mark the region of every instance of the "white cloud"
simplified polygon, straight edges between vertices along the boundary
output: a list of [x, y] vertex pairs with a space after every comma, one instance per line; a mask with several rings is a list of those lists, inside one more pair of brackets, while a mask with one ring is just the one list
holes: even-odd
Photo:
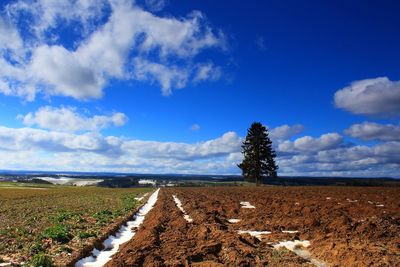
[[133, 156], [149, 158], [169, 158], [183, 160], [183, 161], [224, 156], [240, 151], [241, 139], [233, 132], [229, 132], [218, 138], [207, 141], [192, 144], [168, 142], [146, 141], [133, 140], [124, 142], [123, 147], [123, 151], [129, 151], [129, 154]]
[[327, 150], [339, 147], [343, 142], [343, 137], [336, 133], [329, 133], [320, 136], [319, 138], [314, 138], [310, 136], [306, 136], [299, 138], [294, 141], [286, 141], [279, 144], [278, 149], [279, 152], [290, 153], [309, 152], [313, 152]]
[[371, 177], [375, 176], [400, 177], [399, 169], [400, 165], [399, 148], [400, 142], [389, 142], [370, 147], [368, 146], [357, 146], [337, 148], [329, 150], [319, 151], [309, 154], [302, 154], [291, 156], [287, 156], [280, 158], [279, 162], [281, 171], [287, 175], [302, 175], [325, 176], [350, 176]]
[[[44, 169], [49, 168], [54, 169], [95, 170], [121, 171], [164, 172], [203, 172], [207, 170], [211, 173], [226, 172], [233, 172], [232, 168], [236, 169], [232, 156], [239, 152], [241, 139], [234, 132], [229, 132], [218, 138], [192, 144], [186, 143], [160, 142], [124, 139], [112, 136], [105, 137], [95, 133], [74, 134], [27, 128], [12, 128], [0, 127], [0, 156], [8, 153], [9, 157], [0, 157], [0, 169], [8, 169], [18, 165], [22, 168]], [[27, 161], [25, 155], [33, 156], [34, 161]]]
[[[235, 132], [229, 132], [217, 138], [197, 143], [162, 142], [138, 140], [109, 136], [103, 136], [98, 133], [91, 132], [78, 134], [28, 128], [14, 128], [0, 127], [0, 169], [13, 169], [54, 170], [65, 171], [69, 170], [160, 173], [201, 173], [238, 174], [239, 170], [236, 165], [241, 161], [242, 157], [240, 146], [242, 140]], [[400, 177], [400, 142], [387, 142], [372, 146], [344, 146], [338, 145], [338, 137], [334, 134], [329, 134], [307, 141], [323, 149], [311, 149], [300, 142], [303, 146], [297, 147], [291, 142], [296, 151], [289, 153], [279, 151], [277, 160], [280, 167], [280, 175], [349, 176], [391, 176]], [[300, 138], [296, 140], [310, 140]]]
[[209, 80], [214, 81], [220, 79], [221, 75], [222, 72], [220, 67], [216, 67], [213, 63], [209, 62], [210, 63], [204, 63], [200, 64], [197, 66], [197, 70], [194, 77], [193, 81], [196, 82], [204, 81]]
[[23, 13], [32, 15], [30, 23], [30, 30], [40, 39], [44, 38], [47, 31], [55, 28], [61, 24], [71, 24], [71, 22], [79, 22], [81, 27], [85, 28], [85, 30], [95, 22], [96, 20], [101, 18], [102, 11], [106, 4], [106, 1], [102, 0], [73, 0], [69, 1], [29, 0], [18, 0], [6, 6], [7, 13], [11, 15], [15, 19], [24, 14]]
[[368, 141], [369, 140], [392, 141], [400, 141], [400, 125], [385, 124], [381, 124], [370, 122], [365, 122], [360, 124], [355, 124], [345, 130], [345, 133], [353, 137]]
[[165, 7], [166, 3], [165, 4], [166, 0], [145, 0], [146, 7], [151, 11], [153, 12], [157, 12], [161, 10]]
[[[20, 61], [15, 65], [0, 54], [0, 76], [0, 80], [8, 84], [8, 88], [3, 86], [1, 92], [24, 97], [28, 100], [33, 100], [36, 94], [69, 96], [77, 99], [100, 98], [109, 79], [136, 79], [142, 81], [158, 81], [164, 95], [170, 94], [173, 89], [185, 87], [188, 81], [197, 77], [194, 72], [204, 68], [202, 80], [214, 80], [218, 78], [215, 74], [207, 73], [205, 67], [219, 69], [209, 63], [199, 63], [193, 58], [206, 48], [225, 48], [225, 38], [222, 32], [213, 30], [202, 13], [197, 11], [190, 13], [186, 18], [159, 17], [136, 6], [131, 1], [115, 0], [109, 2], [111, 13], [104, 24], [91, 28], [89, 24], [103, 15], [103, 2], [96, 6], [96, 1], [86, 0], [78, 0], [73, 3], [41, 1], [20, 1], [8, 6], [8, 12], [16, 22], [21, 19], [24, 12], [30, 12], [33, 18], [32, 27], [39, 36], [32, 41], [25, 40], [22, 48], [18, 50]], [[82, 26], [93, 29], [76, 41], [75, 48], [66, 48], [62, 43], [52, 44], [58, 37], [48, 37], [45, 32], [55, 33], [51, 30], [64, 22], [79, 21]]]
[[161, 87], [163, 95], [167, 96], [172, 93], [172, 88], [183, 88], [187, 83], [189, 77], [189, 71], [183, 68], [180, 68], [176, 66], [166, 66], [158, 63], [150, 62], [141, 58], [136, 58], [134, 61], [134, 75], [135, 79], [142, 81], [148, 80], [154, 82], [152, 81], [157, 81]]
[[98, 131], [112, 125], [115, 126], [121, 126], [125, 124], [128, 119], [126, 115], [122, 113], [114, 113], [108, 116], [100, 115], [96, 115], [92, 117], [87, 117], [79, 114], [76, 108], [70, 107], [55, 108], [50, 106], [46, 106], [38, 109], [35, 113], [29, 113], [24, 116], [19, 114], [18, 118], [27, 126], [37, 126], [44, 129], [48, 129], [56, 131], [66, 132], [89, 131]]
[[190, 128], [191, 131], [199, 131], [201, 129], [200, 125], [196, 124], [193, 124]]
[[61, 46], [40, 46], [34, 51], [31, 64], [29, 68], [35, 79], [48, 85], [47, 89], [47, 93], [51, 95], [57, 95], [70, 96], [78, 99], [93, 98], [98, 98], [102, 96], [102, 88], [105, 82], [103, 77], [94, 72], [92, 68], [85, 66], [85, 62], [80, 62], [80, 57], [76, 54], [70, 52]]
[[18, 31], [14, 25], [9, 21], [8, 21], [0, 16], [0, 51], [3, 49], [18, 49], [22, 47], [22, 40]]
[[300, 124], [297, 124], [290, 126], [286, 124], [275, 128], [271, 129], [270, 133], [270, 137], [274, 140], [287, 140], [294, 136], [299, 134], [299, 133], [303, 132], [304, 128], [304, 126]]
[[356, 114], [374, 115], [381, 116], [400, 116], [400, 81], [391, 81], [386, 77], [381, 77], [379, 78], [362, 80], [353, 82], [349, 86], [337, 91], [334, 96], [335, 105], [340, 108], [344, 109]]

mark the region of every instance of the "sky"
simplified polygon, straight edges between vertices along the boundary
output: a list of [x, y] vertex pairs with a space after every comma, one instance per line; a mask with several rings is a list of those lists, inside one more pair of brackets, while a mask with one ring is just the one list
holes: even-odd
[[50, 0], [2, 0], [0, 6], [0, 169], [13, 170], [126, 172], [131, 173], [240, 174], [241, 144], [252, 122], [257, 121], [267, 126], [277, 154], [278, 175], [311, 176], [400, 177], [400, 21], [398, 1], [255, 1], [99, 0], [54, 1]]

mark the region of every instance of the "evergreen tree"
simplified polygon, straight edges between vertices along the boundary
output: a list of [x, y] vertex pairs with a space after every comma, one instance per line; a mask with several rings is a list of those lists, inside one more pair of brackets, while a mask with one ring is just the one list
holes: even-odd
[[276, 177], [278, 167], [275, 162], [276, 153], [272, 148], [272, 142], [269, 137], [268, 131], [265, 126], [258, 122], [254, 122], [248, 130], [246, 138], [243, 142], [242, 148], [242, 152], [244, 156], [243, 162], [237, 166], [242, 170], [242, 174], [246, 180], [260, 184], [262, 179], [266, 177]]

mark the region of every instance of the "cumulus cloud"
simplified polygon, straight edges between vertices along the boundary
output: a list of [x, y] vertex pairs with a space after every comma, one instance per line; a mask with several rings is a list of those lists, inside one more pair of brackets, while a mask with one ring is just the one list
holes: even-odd
[[[174, 171], [179, 172], [208, 171], [213, 173], [224, 172], [231, 172], [236, 163], [232, 161], [240, 150], [241, 139], [233, 132], [226, 133], [220, 137], [203, 142], [191, 143], [160, 142], [125, 139], [112, 136], [103, 136], [97, 133], [88, 133], [78, 134], [58, 132], [28, 128], [14, 128], [0, 127], [0, 155], [9, 154], [10, 157], [0, 157], [0, 168], [5, 169], [21, 164], [25, 161], [25, 167], [33, 162], [27, 162], [25, 155], [34, 155], [36, 164], [35, 169], [44, 168], [53, 164], [53, 169], [63, 168], [65, 170], [78, 168], [82, 170], [89, 167], [98, 170], [127, 171], [140, 171], [149, 172], [153, 171], [168, 172]], [[46, 163], [50, 157], [51, 164]]]
[[389, 142], [370, 147], [368, 146], [359, 146], [345, 147], [322, 151], [318, 151], [312, 154], [291, 156], [281, 158], [279, 162], [282, 171], [288, 174], [293, 173], [305, 175], [340, 176], [378, 176], [399, 177], [400, 158], [399, 150], [400, 142]]
[[[242, 138], [233, 132], [228, 132], [217, 138], [195, 143], [162, 142], [141, 140], [102, 135], [97, 132], [76, 133], [28, 128], [14, 128], [0, 127], [0, 169], [22, 169], [94, 171], [134, 172], [153, 173], [199, 173], [238, 174], [239, 170], [236, 165], [242, 160], [241, 147]], [[391, 176], [400, 177], [400, 142], [394, 141], [381, 143], [374, 146], [343, 146], [339, 144], [340, 137], [335, 134], [327, 134], [318, 138], [306, 139], [299, 138], [291, 144], [291, 154], [277, 149], [280, 175], [347, 176]], [[314, 149], [303, 144], [309, 142], [321, 149]]]
[[354, 124], [344, 131], [347, 135], [367, 141], [371, 140], [388, 141], [400, 141], [400, 125], [385, 124], [381, 124], [370, 122], [364, 122], [360, 124]]
[[[4, 83], [0, 92], [24, 97], [28, 100], [33, 100], [36, 94], [69, 96], [77, 99], [100, 98], [109, 79], [134, 79], [142, 81], [156, 81], [161, 87], [164, 95], [170, 94], [173, 88], [184, 88], [190, 80], [195, 82], [220, 78], [214, 73], [210, 73], [210, 69], [219, 70], [212, 62], [202, 63], [193, 59], [203, 50], [209, 48], [225, 49], [225, 37], [221, 31], [213, 29], [201, 12], [195, 11], [183, 18], [161, 17], [144, 10], [130, 1], [120, 0], [102, 2], [82, 0], [58, 2], [21, 0], [7, 6], [8, 13], [16, 23], [23, 19], [21, 14], [31, 13], [32, 26], [27, 29], [34, 31], [36, 37], [29, 39], [29, 35], [19, 39], [15, 26], [5, 25], [5, 20], [0, 20], [0, 32], [7, 30], [10, 36], [15, 36], [15, 42], [20, 42], [23, 47], [13, 46], [7, 54], [16, 53], [21, 54], [17, 63], [0, 53], [0, 80]], [[67, 22], [67, 27], [72, 20], [85, 28], [91, 28], [76, 41], [74, 48], [68, 48], [56, 40], [59, 36], [47, 36], [58, 34], [53, 29]], [[0, 38], [0, 50], [8, 48]], [[110, 12], [106, 17], [104, 5], [109, 6]], [[100, 18], [104, 18], [105, 23], [101, 24]]]
[[148, 9], [153, 12], [157, 12], [161, 10], [165, 7], [166, 3], [166, 0], [145, 0], [145, 4]]
[[61, 46], [41, 46], [34, 51], [31, 64], [29, 67], [30, 71], [38, 81], [48, 84], [47, 92], [52, 95], [57, 95], [70, 96], [78, 99], [93, 98], [99, 98], [102, 94], [102, 87], [104, 84], [104, 79], [101, 75], [97, 75], [90, 66], [85, 66], [85, 62], [80, 62], [80, 59], [78, 55], [70, 52]]
[[67, 132], [90, 131], [98, 131], [112, 125], [115, 126], [122, 126], [126, 123], [128, 119], [126, 115], [122, 113], [114, 113], [108, 116], [100, 115], [96, 115], [92, 117], [88, 117], [80, 114], [75, 107], [63, 107], [57, 108], [49, 106], [39, 108], [35, 113], [30, 112], [24, 116], [19, 114], [18, 118], [27, 126], [36, 126], [44, 129], [48, 129], [56, 131]]
[[185, 161], [190, 160], [217, 157], [229, 155], [231, 153], [239, 152], [240, 150], [241, 139], [233, 132], [229, 132], [218, 138], [203, 142], [193, 144], [169, 142], [145, 141], [133, 140], [124, 142], [123, 147], [124, 151], [129, 151], [128, 153], [133, 156], [157, 158], [171, 158]]
[[194, 78], [194, 82], [198, 82], [203, 81], [210, 80], [214, 81], [219, 79], [221, 76], [221, 74], [222, 72], [220, 67], [216, 67], [213, 63], [209, 62], [210, 63], [203, 63], [198, 65], [197, 68]]
[[304, 126], [300, 124], [297, 124], [290, 126], [286, 124], [275, 128], [271, 129], [270, 133], [270, 137], [275, 140], [287, 140], [294, 136], [299, 134], [299, 133], [303, 132], [304, 128]]
[[343, 137], [336, 133], [330, 133], [319, 136], [319, 138], [314, 138], [310, 136], [306, 136], [299, 138], [294, 141], [286, 141], [279, 144], [278, 149], [279, 152], [289, 153], [310, 152], [314, 152], [319, 151], [328, 150], [339, 147], [343, 142]]
[[0, 127], [0, 150], [11, 151], [31, 151], [36, 153], [45, 152], [88, 152], [109, 154], [110, 156], [114, 156], [115, 152], [119, 150], [118, 141], [117, 143], [115, 137], [103, 137], [95, 133], [86, 133], [78, 135], [69, 133], [55, 132], [29, 128], [14, 128]]
[[79, 26], [85, 28], [86, 31], [88, 26], [92, 26], [97, 20], [101, 18], [102, 9], [106, 6], [106, 0], [83, 0], [61, 1], [35, 0], [37, 1], [27, 0], [20, 0], [11, 3], [6, 6], [7, 13], [11, 15], [13, 19], [18, 20], [23, 13], [31, 15], [29, 26], [29, 28], [37, 38], [41, 39], [44, 38], [46, 33], [47, 33], [61, 24], [71, 24], [72, 22], [76, 22], [80, 24]]
[[390, 81], [386, 76], [373, 79], [368, 79], [352, 82], [351, 85], [337, 91], [334, 96], [334, 99], [336, 107], [341, 108], [356, 114], [360, 114], [382, 116], [400, 116], [400, 81]]
[[176, 66], [165, 66], [165, 65], [148, 61], [142, 58], [136, 58], [134, 61], [134, 76], [137, 80], [144, 81], [149, 81], [153, 82], [156, 81], [161, 87], [163, 95], [170, 95], [172, 91], [172, 88], [182, 88], [186, 85], [189, 78], [189, 72], [187, 69]]
[[0, 50], [3, 49], [18, 49], [22, 47], [22, 40], [19, 33], [17, 29], [12, 23], [11, 21], [7, 21], [7, 19], [0, 16]]

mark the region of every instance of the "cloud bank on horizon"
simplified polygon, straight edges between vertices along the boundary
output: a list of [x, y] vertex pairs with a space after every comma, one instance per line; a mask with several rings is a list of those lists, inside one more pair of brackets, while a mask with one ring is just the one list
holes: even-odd
[[[123, 0], [77, 0], [71, 1], [19, 0], [4, 5], [0, 17], [0, 93], [6, 97], [20, 99], [22, 105], [33, 103], [29, 112], [19, 113], [15, 120], [24, 127], [10, 127], [0, 123], [0, 169], [26, 170], [85, 171], [160, 173], [239, 174], [237, 166], [241, 159], [241, 142], [244, 137], [228, 128], [223, 134], [213, 133], [214, 138], [195, 142], [175, 142], [142, 140], [124, 135], [103, 134], [105, 130], [112, 128], [124, 128], [131, 120], [130, 114], [113, 109], [94, 113], [96, 101], [105, 98], [107, 90], [117, 90], [112, 85], [113, 81], [158, 86], [162, 97], [170, 96], [174, 90], [218, 81], [224, 78], [224, 66], [215, 58], [229, 57], [228, 38], [224, 31], [212, 25], [204, 13], [194, 10], [184, 16], [160, 15], [167, 4], [165, 1], [149, 0], [138, 2]], [[400, 177], [400, 123], [387, 123], [386, 118], [397, 120], [400, 116], [400, 81], [392, 81], [387, 77], [369, 77], [368, 79], [352, 81], [348, 86], [338, 88], [331, 97], [338, 112], [345, 111], [351, 116], [364, 116], [368, 119], [348, 126], [342, 132], [336, 130], [313, 136], [303, 134], [308, 126], [300, 123], [290, 124], [281, 123], [269, 128], [271, 137], [278, 155], [279, 175], [343, 176], [391, 176]], [[268, 52], [265, 37], [257, 35], [255, 41], [259, 53]], [[187, 127], [192, 135], [200, 133], [206, 128], [201, 123], [190, 122]], [[69, 100], [67, 104], [50, 104], [53, 97]], [[87, 100], [92, 105], [89, 111], [78, 106]], [[67, 38], [61, 33], [66, 31], [74, 38]], [[218, 54], [212, 58], [207, 51]]]

